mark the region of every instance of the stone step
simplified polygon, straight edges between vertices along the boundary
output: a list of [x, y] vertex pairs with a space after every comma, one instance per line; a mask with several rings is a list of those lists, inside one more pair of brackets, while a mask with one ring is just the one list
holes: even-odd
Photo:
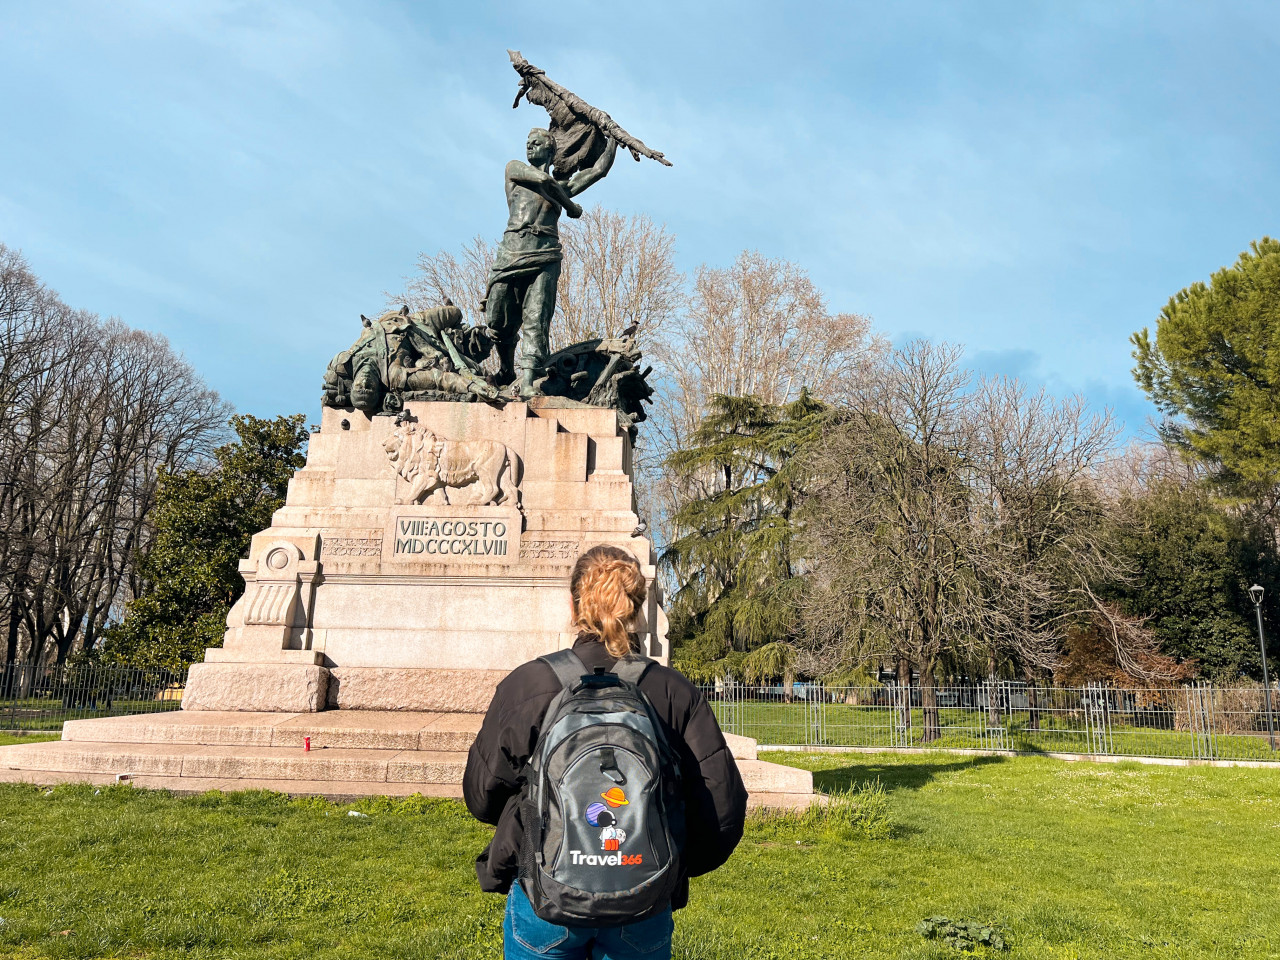
[[[20, 780], [25, 770], [47, 775], [113, 778], [120, 773], [137, 778], [228, 783], [307, 783], [302, 792], [331, 796], [364, 795], [377, 791], [363, 785], [380, 784], [388, 792], [413, 793], [413, 786], [451, 789], [460, 784], [468, 750], [483, 720], [477, 713], [337, 710], [317, 713], [274, 713], [183, 711], [70, 721], [64, 725], [63, 741], [0, 747], [0, 776]], [[749, 792], [758, 798], [813, 796], [812, 775], [805, 770], [758, 761], [755, 740], [729, 735], [728, 740]], [[780, 800], [774, 805], [795, 806], [798, 801]], [[306, 737], [311, 737], [311, 751], [302, 750]]]
[[[213, 790], [226, 792], [252, 790], [264, 790], [296, 796], [316, 796], [339, 802], [347, 802], [370, 796], [408, 796], [416, 794], [425, 796], [461, 799], [461, 784], [424, 784], [359, 781], [335, 781], [278, 780], [251, 778], [230, 779], [147, 775], [135, 775], [125, 782], [134, 787], [148, 789], [163, 789], [176, 794], [197, 794]], [[107, 785], [119, 782], [114, 774], [22, 770], [16, 771], [0, 767], [0, 782], [20, 782], [51, 786], [68, 783], [87, 783], [95, 785]], [[748, 809], [804, 809], [816, 803], [825, 803], [825, 796], [805, 793], [781, 793], [753, 792], [748, 797]]]
[[[306, 737], [311, 737], [311, 748], [348, 748], [393, 750], [468, 751], [483, 721], [479, 714], [394, 711], [333, 710], [316, 713], [295, 714], [185, 711], [69, 721], [64, 724], [62, 740], [122, 743], [157, 743], [261, 746], [302, 748]], [[757, 760], [757, 741], [746, 737], [724, 734], [735, 758], [742, 760]]]
[[[74, 773], [230, 780], [316, 781], [418, 784], [460, 784], [465, 766], [465, 751], [375, 749], [316, 745], [308, 752], [296, 747], [178, 742], [105, 742], [75, 739], [0, 747], [0, 769]], [[751, 759], [737, 760], [747, 790], [752, 793], [812, 794], [812, 775], [808, 771]], [[165, 729], [191, 731], [191, 726], [174, 725]]]
[[468, 750], [483, 720], [479, 714], [396, 711], [334, 711], [314, 713], [272, 713], [185, 711], [69, 721], [63, 727], [63, 740], [121, 743], [157, 743], [302, 748], [306, 737], [311, 737], [312, 748], [346, 748], [401, 751], [414, 750], [461, 752]]
[[752, 759], [740, 759], [736, 761], [745, 786], [749, 793], [803, 794], [813, 795], [813, 777], [810, 771], [783, 765]]
[[465, 752], [407, 750], [402, 751], [337, 748], [314, 749], [309, 752], [291, 748], [168, 743], [104, 743], [88, 741], [57, 741], [0, 748], [0, 768], [56, 772], [233, 780], [256, 779], [283, 781], [315, 781], [420, 784], [460, 784], [466, 761]]

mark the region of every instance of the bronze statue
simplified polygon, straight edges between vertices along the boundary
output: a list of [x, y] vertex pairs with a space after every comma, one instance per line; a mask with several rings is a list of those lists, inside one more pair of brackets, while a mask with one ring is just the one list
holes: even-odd
[[[323, 402], [330, 406], [351, 406], [369, 413], [399, 409], [407, 394], [432, 394], [431, 399], [462, 398], [496, 399], [499, 391], [483, 377], [479, 365], [492, 346], [482, 331], [461, 331], [462, 312], [455, 306], [449, 304], [411, 315], [407, 306], [398, 311], [389, 311], [374, 320], [361, 316], [364, 329], [353, 345], [333, 358], [326, 372]], [[461, 332], [462, 347], [453, 339]]]
[[562, 254], [558, 232], [558, 218], [562, 209], [572, 218], [580, 217], [583, 209], [571, 199], [608, 174], [616, 153], [617, 143], [611, 140], [591, 168], [577, 171], [562, 183], [549, 172], [557, 147], [550, 131], [534, 127], [527, 140], [528, 164], [514, 159], [505, 166], [505, 190], [510, 216], [490, 273], [484, 303], [487, 327], [496, 344], [499, 361], [498, 382], [505, 384], [515, 379], [516, 338], [520, 338], [519, 380], [516, 388], [521, 399], [535, 395], [535, 371], [546, 362], [550, 322], [554, 311]]
[[510, 161], [505, 170], [505, 189], [510, 216], [490, 274], [482, 307], [499, 356], [498, 383], [504, 386], [516, 379], [516, 339], [520, 340], [519, 376], [514, 392], [525, 400], [537, 393], [537, 371], [546, 364], [550, 323], [554, 312], [562, 254], [557, 223], [562, 209], [572, 218], [580, 217], [583, 209], [572, 199], [609, 173], [621, 141], [638, 161], [642, 154], [670, 166], [670, 162], [625, 131], [610, 116], [549, 79], [543, 71], [528, 63], [517, 51], [507, 51], [521, 80], [513, 107], [523, 98], [549, 111], [549, 129], [531, 129], [526, 145], [528, 162]]
[[557, 227], [561, 210], [576, 219], [583, 211], [573, 198], [610, 173], [620, 144], [638, 161], [643, 155], [670, 167], [665, 157], [627, 132], [608, 115], [557, 84], [513, 50], [508, 53], [521, 80], [514, 106], [523, 98], [548, 110], [549, 127], [531, 129], [526, 146], [527, 162], [514, 160], [505, 167], [505, 190], [510, 215], [491, 270], [482, 307], [486, 325], [463, 330], [461, 312], [451, 303], [411, 315], [408, 306], [371, 320], [362, 316], [365, 330], [351, 347], [335, 356], [326, 370], [323, 403], [332, 407], [352, 407], [370, 414], [398, 412], [407, 400], [497, 401], [543, 395], [616, 409], [620, 424], [633, 433], [653, 392], [646, 379], [652, 368], [641, 368], [634, 327], [617, 336], [576, 343], [548, 357], [549, 326], [554, 312], [562, 255]]

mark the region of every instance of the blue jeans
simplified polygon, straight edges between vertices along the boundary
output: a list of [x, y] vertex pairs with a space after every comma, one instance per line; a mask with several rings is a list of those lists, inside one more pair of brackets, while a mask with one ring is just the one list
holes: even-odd
[[585, 928], [560, 926], [543, 920], [536, 915], [520, 884], [516, 882], [508, 895], [504, 926], [504, 960], [646, 960], [670, 960], [673, 925], [671, 909], [648, 919], [618, 927]]

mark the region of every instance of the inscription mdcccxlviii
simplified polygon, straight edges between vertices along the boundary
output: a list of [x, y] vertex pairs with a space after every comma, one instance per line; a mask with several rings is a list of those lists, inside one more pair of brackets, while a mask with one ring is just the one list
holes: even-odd
[[397, 519], [393, 555], [491, 556], [495, 557], [506, 556], [508, 551], [508, 524], [501, 520], [458, 520], [402, 517]]

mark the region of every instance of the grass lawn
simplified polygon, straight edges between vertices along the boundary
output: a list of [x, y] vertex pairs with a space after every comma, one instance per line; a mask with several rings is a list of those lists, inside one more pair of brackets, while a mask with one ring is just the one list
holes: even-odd
[[[1280, 771], [1076, 764], [1035, 757], [977, 758], [940, 755], [789, 756], [769, 757], [814, 768], [821, 788], [838, 789], [878, 779], [884, 790], [861, 793], [862, 825], [756, 819], [731, 863], [710, 877], [694, 880], [691, 907], [678, 915], [676, 956], [688, 960], [755, 958], [944, 958], [964, 955], [914, 932], [926, 916], [1001, 923], [1012, 939], [1011, 958], [1279, 958]], [[370, 801], [350, 807], [263, 793], [183, 797], [126, 788], [0, 786], [0, 955], [21, 957], [240, 958], [498, 958], [503, 900], [477, 892], [471, 862], [490, 835], [451, 800]]]
[[16, 744], [41, 742], [61, 739], [60, 733], [15, 733], [0, 731], [0, 746], [4, 746]]
[[64, 721], [174, 711], [182, 708], [180, 699], [167, 700], [147, 699], [104, 699], [92, 706], [85, 704], [67, 707], [62, 701], [45, 697], [0, 701], [0, 727], [9, 730], [60, 732]]
[[1112, 713], [1110, 727], [1103, 734], [1090, 727], [1081, 713], [1043, 711], [1039, 728], [1030, 729], [1025, 716], [1003, 717], [999, 727], [988, 728], [985, 711], [946, 707], [939, 709], [940, 738], [929, 744], [923, 743], [924, 719], [921, 708], [913, 708], [910, 729], [897, 729], [897, 714], [888, 708], [839, 704], [713, 701], [713, 707], [724, 730], [757, 739], [761, 745], [810, 745], [871, 747], [916, 746], [971, 749], [1005, 749], [1027, 753], [1105, 753], [1126, 756], [1194, 758], [1210, 750], [1215, 758], [1243, 760], [1280, 760], [1280, 752], [1271, 750], [1265, 728], [1246, 734], [1217, 731], [1210, 742], [1187, 731], [1165, 730], [1133, 723], [1128, 714]]

